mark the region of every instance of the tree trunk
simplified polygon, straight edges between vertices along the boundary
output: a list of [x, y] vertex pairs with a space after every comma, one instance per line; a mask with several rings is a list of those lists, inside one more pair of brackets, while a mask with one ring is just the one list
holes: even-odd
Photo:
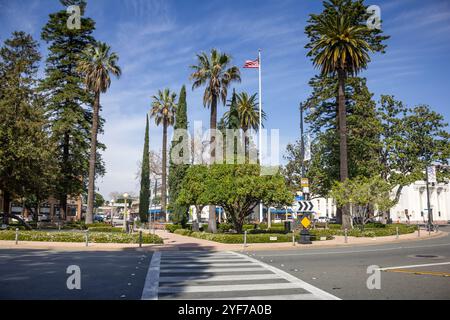
[[[345, 182], [349, 178], [348, 171], [348, 161], [347, 138], [347, 118], [346, 109], [345, 86], [345, 80], [346, 76], [344, 70], [339, 70], [338, 74], [339, 86], [339, 91], [338, 93], [339, 97], [338, 106], [339, 128], [340, 150], [340, 181]], [[345, 206], [341, 208], [342, 212], [342, 229], [350, 229], [351, 225], [351, 219], [349, 210], [349, 206]]]
[[165, 217], [166, 222], [169, 222], [168, 216], [166, 211], [167, 203], [167, 128], [168, 124], [166, 119], [164, 119], [163, 126], [163, 141], [162, 154], [162, 182], [161, 186], [162, 188], [161, 201], [162, 207], [162, 211]]
[[[217, 129], [217, 98], [214, 94], [212, 98], [211, 108], [210, 127], [211, 131], [210, 148], [211, 153], [210, 156], [210, 163], [211, 165], [215, 163], [215, 158], [216, 154], [215, 149], [215, 144], [216, 140], [215, 133], [213, 135], [213, 131]], [[213, 233], [217, 233], [216, 212], [216, 208], [215, 205], [210, 205], [209, 208], [208, 231], [208, 232]]]
[[10, 213], [11, 194], [8, 191], [4, 190], [3, 195], [3, 206], [2, 210], [4, 214], [3, 219], [3, 223], [7, 225], [9, 224], [9, 220], [8, 216]]
[[93, 224], [93, 217], [95, 194], [95, 170], [97, 151], [97, 138], [99, 122], [100, 96], [100, 92], [96, 92], [95, 97], [93, 109], [93, 116], [91, 132], [91, 146], [89, 164], [89, 171], [88, 194], [88, 204], [85, 223], [87, 224]]

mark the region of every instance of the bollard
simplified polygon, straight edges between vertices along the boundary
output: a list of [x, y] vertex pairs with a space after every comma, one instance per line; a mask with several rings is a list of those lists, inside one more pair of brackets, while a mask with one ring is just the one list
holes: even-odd
[[346, 227], [345, 232], [345, 243], [348, 243], [348, 230]]
[[399, 238], [399, 229], [400, 228], [396, 227], [396, 237], [397, 241]]
[[85, 236], [86, 246], [87, 248], [89, 245], [89, 230], [86, 230]]
[[61, 231], [61, 226], [59, 221], [58, 224], [58, 231]]
[[139, 247], [142, 248], [143, 236], [143, 234], [141, 230], [139, 233]]
[[244, 250], [247, 246], [247, 231], [245, 231], [244, 236]]
[[419, 239], [421, 235], [420, 232], [421, 232], [420, 225], [417, 225], [418, 233], [418, 235]]
[[292, 237], [293, 246], [296, 246], [295, 239], [295, 232]]
[[15, 244], [18, 245], [19, 235], [19, 230], [20, 229], [16, 228], [15, 240]]

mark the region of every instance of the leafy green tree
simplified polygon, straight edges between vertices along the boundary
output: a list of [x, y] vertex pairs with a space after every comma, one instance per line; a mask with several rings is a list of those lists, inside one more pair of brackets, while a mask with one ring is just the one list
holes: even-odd
[[[40, 88], [47, 98], [46, 102], [49, 115], [52, 120], [51, 124], [52, 140], [57, 146], [56, 158], [57, 162], [58, 179], [55, 184], [57, 190], [55, 196], [59, 199], [62, 217], [65, 217], [68, 196], [77, 196], [85, 192], [88, 179], [90, 140], [90, 134], [93, 115], [89, 108], [93, 103], [94, 98], [91, 93], [85, 90], [82, 74], [77, 70], [78, 58], [87, 46], [94, 43], [93, 32], [95, 28], [93, 19], [81, 17], [81, 28], [71, 30], [66, 27], [69, 16], [66, 11], [67, 5], [80, 5], [82, 15], [86, 7], [86, 0], [61, 0], [62, 10], [50, 15], [49, 20], [43, 28], [41, 35], [42, 39], [49, 44], [49, 53], [46, 61], [45, 78]], [[104, 172], [104, 167], [100, 156], [98, 156], [96, 173], [101, 176]], [[97, 149], [104, 149], [103, 145], [99, 144]], [[100, 121], [100, 131], [102, 126], [103, 121]]]
[[203, 210], [203, 208], [209, 204], [207, 196], [207, 187], [206, 182], [208, 178], [209, 171], [207, 166], [201, 165], [193, 165], [188, 168], [184, 179], [182, 183], [178, 197], [176, 203], [181, 206], [196, 206], [197, 218]]
[[[240, 82], [241, 80], [239, 68], [235, 66], [230, 66], [231, 62], [231, 58], [228, 54], [222, 53], [215, 49], [212, 49], [210, 55], [203, 53], [197, 55], [198, 60], [197, 65], [192, 66], [193, 72], [191, 76], [193, 83], [193, 89], [206, 86], [204, 94], [203, 103], [205, 107], [210, 107], [210, 129], [213, 131], [217, 129], [217, 108], [219, 100], [226, 104], [229, 86], [234, 82]], [[217, 232], [216, 219], [216, 211], [214, 206], [210, 206], [208, 231]], [[211, 153], [211, 163], [215, 163], [215, 136], [211, 135], [210, 147]]]
[[141, 169], [140, 194], [139, 203], [139, 210], [140, 220], [143, 222], [148, 222], [149, 209], [150, 205], [150, 162], [149, 157], [150, 153], [149, 146], [149, 121], [146, 115], [146, 124], [143, 157]]
[[[335, 181], [339, 181], [339, 137], [335, 134], [338, 126], [337, 114], [337, 78], [316, 77], [309, 82], [313, 92], [304, 105], [307, 110], [306, 122], [309, 124], [310, 132], [313, 138], [312, 145], [312, 160], [306, 164], [308, 178], [310, 179], [311, 191], [315, 196], [327, 197]], [[352, 179], [358, 176], [370, 177], [380, 172], [379, 156], [381, 125], [377, 116], [376, 103], [373, 99], [373, 95], [367, 87], [365, 79], [356, 77], [346, 79], [346, 104], [348, 124], [349, 176]], [[285, 157], [288, 161], [285, 171], [285, 175], [292, 190], [297, 191], [301, 190], [300, 186], [302, 159], [301, 144], [299, 140], [297, 143], [288, 145]]]
[[[176, 223], [180, 223], [184, 228], [188, 220], [189, 206], [183, 205], [178, 205], [176, 201], [180, 192], [182, 183], [186, 174], [186, 172], [189, 166], [186, 164], [175, 164], [170, 158], [169, 179], [169, 191], [170, 207], [173, 214], [175, 224]], [[180, 93], [176, 112], [174, 130], [187, 130], [188, 128], [187, 110], [186, 93], [186, 87], [183, 86]], [[174, 149], [178, 144], [183, 143], [183, 136], [177, 141], [172, 141], [172, 147], [171, 156]], [[186, 150], [182, 150], [178, 156], [183, 159]]]
[[245, 219], [250, 216], [261, 201], [270, 206], [280, 206], [292, 204], [292, 195], [288, 190], [285, 184], [284, 178], [279, 174], [272, 176], [260, 176], [260, 165], [230, 165], [216, 164], [209, 167], [201, 166], [194, 166], [188, 170], [188, 173], [178, 200], [181, 204], [203, 206], [213, 203], [220, 205], [227, 213], [237, 232], [241, 233]]
[[[45, 107], [43, 97], [36, 92], [38, 65], [41, 57], [38, 51], [38, 44], [31, 36], [23, 32], [14, 32], [11, 38], [6, 40], [0, 50], [0, 76], [2, 80], [0, 84], [0, 188], [3, 193], [3, 213], [8, 214], [11, 201], [17, 198], [33, 199], [36, 206], [53, 192], [54, 178], [58, 172], [54, 168], [54, 155], [55, 147], [49, 138], [49, 123], [45, 113]], [[5, 215], [5, 223], [9, 219]]]
[[167, 133], [168, 127], [173, 126], [175, 120], [176, 108], [176, 93], [171, 92], [170, 89], [166, 89], [163, 91], [160, 90], [156, 96], [153, 96], [152, 107], [150, 111], [150, 117], [155, 118], [155, 122], [157, 126], [162, 124], [163, 128], [163, 137], [162, 160], [162, 181], [161, 185], [162, 191], [162, 211], [166, 214], [167, 206]]
[[[398, 204], [403, 188], [419, 180], [425, 180], [425, 169], [432, 164], [447, 165], [450, 157], [450, 145], [449, 140], [450, 134], [446, 131], [447, 125], [444, 121], [443, 116], [433, 111], [428, 106], [422, 105], [410, 109], [392, 96], [383, 95], [378, 108], [378, 116], [382, 125], [381, 138], [382, 143], [379, 150], [381, 167], [381, 177], [391, 185], [391, 189], [395, 192], [394, 202]], [[448, 173], [443, 170], [439, 170], [438, 175], [442, 178], [448, 178]], [[387, 219], [387, 212], [383, 219]]]
[[93, 112], [91, 132], [91, 144], [89, 161], [88, 204], [86, 216], [86, 223], [92, 223], [95, 191], [95, 172], [97, 160], [97, 139], [100, 123], [100, 95], [108, 90], [111, 84], [110, 74], [120, 77], [121, 70], [117, 63], [119, 59], [116, 53], [110, 52], [110, 48], [106, 43], [98, 42], [95, 45], [89, 46], [82, 52], [78, 65], [78, 69], [84, 77], [85, 81], [86, 89], [94, 94], [94, 100], [92, 106]]
[[103, 196], [99, 193], [95, 193], [95, 198], [94, 207], [97, 209], [101, 207], [105, 204], [105, 200]]
[[[309, 51], [308, 55], [312, 60], [315, 67], [320, 68], [322, 76], [338, 77], [338, 88], [337, 92], [338, 102], [338, 122], [340, 169], [340, 181], [343, 182], [349, 178], [348, 165], [347, 126], [347, 117], [345, 87], [345, 83], [348, 76], [355, 76], [361, 71], [367, 68], [370, 58], [369, 53], [384, 50], [382, 43], [383, 37], [379, 35], [380, 31], [371, 30], [366, 26], [369, 16], [362, 1], [340, 0], [330, 0], [324, 2], [324, 11], [318, 15], [310, 15], [309, 25], [305, 28], [310, 41], [306, 47]], [[348, 208], [342, 208], [343, 227], [349, 227], [350, 222]]]
[[331, 195], [338, 205], [343, 206], [351, 206], [353, 221], [364, 226], [367, 222], [375, 210], [382, 213], [389, 210], [395, 205], [395, 201], [391, 199], [390, 195], [391, 189], [391, 185], [384, 180], [379, 176], [375, 176], [370, 178], [364, 177], [360, 177], [353, 179], [349, 179], [344, 182], [336, 182], [331, 191]]

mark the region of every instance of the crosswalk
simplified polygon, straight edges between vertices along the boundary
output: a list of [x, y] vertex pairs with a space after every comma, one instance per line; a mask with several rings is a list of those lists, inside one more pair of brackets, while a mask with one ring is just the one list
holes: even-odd
[[242, 254], [234, 252], [201, 252], [197, 251], [183, 252], [154, 252], [148, 272], [142, 296], [142, 300], [334, 300], [338, 298], [295, 277], [286, 272]]

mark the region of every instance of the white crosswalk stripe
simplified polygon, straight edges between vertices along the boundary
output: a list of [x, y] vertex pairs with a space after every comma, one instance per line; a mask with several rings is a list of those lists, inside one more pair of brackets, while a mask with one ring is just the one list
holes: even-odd
[[334, 300], [338, 298], [311, 285], [285, 272], [247, 256], [233, 252], [163, 252], [156, 255], [150, 266], [143, 294], [143, 299], [193, 300]]

